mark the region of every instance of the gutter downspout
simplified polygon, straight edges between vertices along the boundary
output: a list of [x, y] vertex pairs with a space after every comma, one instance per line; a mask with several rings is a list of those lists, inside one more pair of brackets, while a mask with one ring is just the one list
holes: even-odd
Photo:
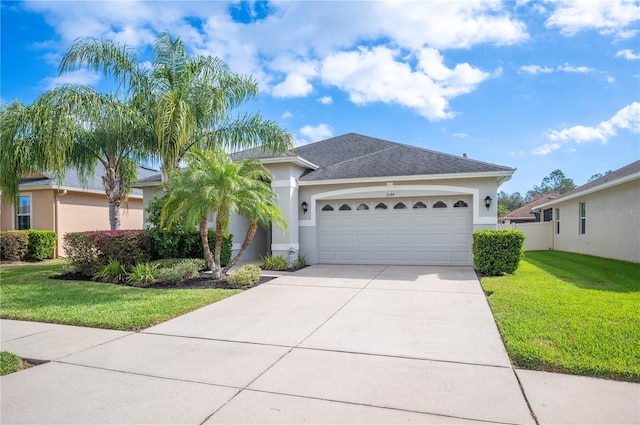
[[59, 225], [58, 221], [59, 213], [58, 215], [59, 202], [59, 198], [63, 197], [63, 196], [67, 195], [67, 190], [65, 189], [63, 190], [58, 190], [55, 196], [55, 202], [53, 216], [54, 226], [54, 230], [56, 233], [58, 240], [56, 244], [56, 248], [54, 252], [54, 258], [58, 258], [59, 250], [60, 252], [61, 236], [59, 232]]

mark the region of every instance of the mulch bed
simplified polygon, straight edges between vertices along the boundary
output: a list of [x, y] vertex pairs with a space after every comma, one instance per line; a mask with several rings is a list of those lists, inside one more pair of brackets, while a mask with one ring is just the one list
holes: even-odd
[[[274, 279], [272, 276], [262, 276], [260, 280], [254, 284], [240, 288], [232, 288], [226, 280], [214, 279], [210, 273], [201, 272], [199, 276], [181, 281], [175, 282], [165, 282], [157, 283], [148, 287], [156, 289], [241, 289], [243, 290], [251, 288]], [[51, 279], [66, 280], [78, 280], [89, 281], [93, 280], [91, 277], [79, 274], [62, 274], [50, 276]], [[113, 283], [100, 280], [94, 280], [97, 282], [101, 282], [107, 284], [113, 284]], [[123, 282], [121, 285], [130, 286]]]

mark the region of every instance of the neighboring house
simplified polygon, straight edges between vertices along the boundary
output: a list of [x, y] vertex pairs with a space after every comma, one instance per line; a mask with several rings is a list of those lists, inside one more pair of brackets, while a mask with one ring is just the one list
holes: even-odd
[[[102, 182], [103, 168], [99, 164], [93, 178], [84, 186], [75, 170], [69, 169], [60, 185], [58, 180], [49, 175], [39, 173], [31, 175], [21, 181], [19, 186], [20, 192], [17, 206], [12, 206], [3, 198], [0, 206], [0, 230], [38, 229], [55, 231], [58, 235], [57, 256], [65, 256], [62, 245], [64, 233], [72, 232], [109, 229], [108, 203]], [[142, 191], [134, 188], [128, 199], [121, 207], [121, 229], [141, 229], [143, 225], [143, 212]], [[157, 170], [139, 166], [138, 175], [143, 178], [157, 173]]]
[[554, 192], [537, 199], [499, 218], [498, 220], [500, 224], [524, 223], [552, 221], [552, 209], [548, 208], [542, 211], [534, 211], [534, 208], [560, 196], [559, 194]]
[[[271, 185], [278, 195], [280, 208], [289, 225], [284, 233], [275, 228], [257, 235], [245, 258], [252, 259], [269, 252], [292, 260], [303, 254], [308, 263], [471, 265], [472, 231], [482, 229], [495, 229], [497, 190], [501, 183], [510, 179], [516, 169], [351, 133], [300, 147], [283, 155], [274, 155], [257, 148], [234, 154], [234, 159], [258, 158], [273, 175]], [[135, 187], [143, 188], [145, 204], [160, 192], [160, 175], [137, 181]], [[236, 216], [232, 221], [231, 232], [234, 236], [234, 250], [238, 249], [246, 232], [247, 222]]]
[[586, 254], [635, 262], [640, 262], [640, 161], [636, 161], [547, 202], [536, 207], [537, 212], [553, 208], [553, 249]]

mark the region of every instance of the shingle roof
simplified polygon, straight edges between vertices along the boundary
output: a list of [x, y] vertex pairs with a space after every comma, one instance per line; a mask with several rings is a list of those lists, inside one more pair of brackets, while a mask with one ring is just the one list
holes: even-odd
[[545, 203], [560, 196], [558, 193], [551, 193], [535, 200], [505, 215], [500, 219], [535, 219], [535, 214], [533, 214], [533, 208], [537, 206]]
[[[300, 181], [313, 181], [362, 178], [446, 174], [497, 172], [514, 172], [512, 168], [425, 149], [352, 133], [298, 147], [292, 152], [287, 152], [284, 156], [298, 156], [320, 167], [316, 170], [310, 170], [301, 177]], [[234, 154], [234, 159], [246, 158], [255, 154], [255, 149]], [[259, 150], [259, 158], [270, 158], [278, 156]]]
[[558, 199], [560, 199], [603, 185], [636, 173], [640, 173], [640, 160], [639, 160], [617, 170], [611, 172], [597, 179], [580, 186], [573, 190], [561, 195]]
[[[78, 173], [75, 169], [68, 169], [60, 186], [68, 188], [76, 188], [80, 190], [84, 189], [104, 191], [102, 179], [103, 172], [102, 165], [99, 163], [93, 177], [89, 179], [86, 185], [83, 184]], [[24, 179], [20, 183], [20, 189], [26, 189], [33, 187], [49, 186], [55, 188], [59, 186], [57, 178], [48, 178], [44, 176], [41, 178]], [[156, 174], [157, 170], [144, 166], [138, 165], [138, 176], [145, 178]], [[131, 194], [135, 195], [142, 196], [142, 190], [133, 188]]]

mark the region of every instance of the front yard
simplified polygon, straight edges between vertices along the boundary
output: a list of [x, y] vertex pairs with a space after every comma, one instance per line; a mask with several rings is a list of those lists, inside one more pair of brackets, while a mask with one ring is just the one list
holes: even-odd
[[534, 251], [526, 253], [516, 273], [510, 276], [494, 277], [483, 277], [481, 282], [512, 361], [518, 367], [626, 380], [640, 382], [640, 264], [631, 263], [577, 254], [554, 251]]
[[87, 281], [67, 281], [50, 279], [49, 275], [60, 274], [64, 261], [54, 261], [50, 263], [0, 267], [0, 317], [6, 319], [25, 320], [121, 330], [137, 330], [165, 321], [240, 292], [236, 290], [220, 289], [147, 289]]

